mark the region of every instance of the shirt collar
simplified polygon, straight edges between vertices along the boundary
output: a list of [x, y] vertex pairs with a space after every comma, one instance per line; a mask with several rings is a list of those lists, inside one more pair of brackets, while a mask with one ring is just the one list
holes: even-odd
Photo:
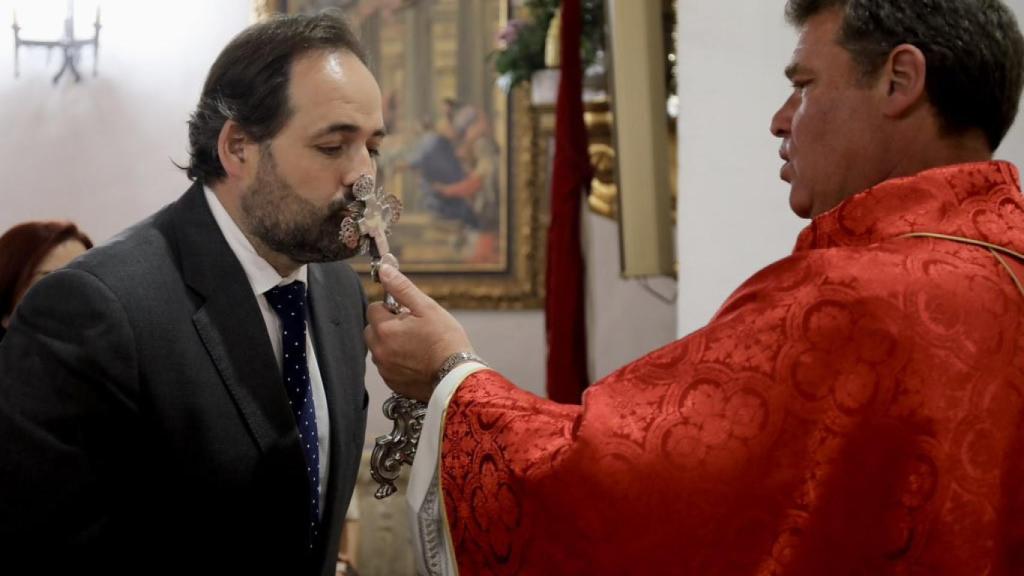
[[915, 175], [887, 180], [848, 198], [832, 209], [816, 217], [800, 234], [794, 252], [843, 246], [866, 246], [911, 233], [924, 232], [967, 237], [1017, 249], [1024, 248], [1024, 233], [1016, 230], [1024, 214], [1024, 200], [1021, 195], [1018, 170], [1011, 164], [1000, 160], [944, 166], [923, 171]]
[[301, 265], [295, 272], [283, 278], [264, 258], [257, 253], [249, 240], [227, 212], [216, 195], [208, 186], [204, 186], [205, 197], [216, 222], [233, 253], [239, 261], [255, 294], [259, 295], [276, 286], [283, 285], [299, 280], [308, 285], [308, 265]]

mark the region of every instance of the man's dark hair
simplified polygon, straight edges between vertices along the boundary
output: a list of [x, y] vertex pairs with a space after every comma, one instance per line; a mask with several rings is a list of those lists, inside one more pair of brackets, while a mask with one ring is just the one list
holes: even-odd
[[278, 16], [245, 29], [226, 46], [210, 69], [196, 109], [189, 120], [190, 161], [186, 170], [190, 179], [210, 183], [218, 181], [226, 175], [218, 155], [217, 144], [220, 131], [227, 120], [234, 120], [255, 142], [263, 142], [275, 136], [285, 124], [291, 114], [288, 91], [291, 64], [298, 58], [315, 50], [339, 50], [351, 52], [365, 64], [368, 60], [356, 36], [341, 18], [329, 11], [315, 15]]
[[803, 26], [813, 16], [831, 9], [841, 9], [843, 18], [837, 42], [850, 53], [865, 79], [874, 78], [886, 61], [891, 51], [900, 44], [910, 44], [921, 50], [927, 61], [926, 88], [929, 100], [937, 110], [945, 134], [960, 134], [975, 128], [983, 131], [992, 150], [996, 149], [1016, 117], [1024, 79], [1024, 39], [1013, 14], [1001, 0], [787, 0], [786, 17], [795, 26]]

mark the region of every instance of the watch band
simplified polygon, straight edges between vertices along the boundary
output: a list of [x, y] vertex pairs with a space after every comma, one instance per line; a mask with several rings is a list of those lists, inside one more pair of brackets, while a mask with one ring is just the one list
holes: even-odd
[[438, 371], [434, 381], [436, 387], [453, 369], [462, 364], [471, 361], [486, 365], [486, 363], [478, 356], [471, 352], [458, 352], [449, 356], [443, 363]]

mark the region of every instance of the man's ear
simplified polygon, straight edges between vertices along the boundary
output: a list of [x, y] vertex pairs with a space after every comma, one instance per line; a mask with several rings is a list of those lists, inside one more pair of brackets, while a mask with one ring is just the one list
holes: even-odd
[[239, 176], [244, 173], [246, 161], [253, 162], [255, 158], [247, 158], [248, 148], [252, 142], [249, 137], [238, 123], [232, 120], [227, 120], [222, 127], [218, 139], [218, 156], [225, 171], [228, 176]]
[[886, 81], [887, 93], [883, 112], [892, 117], [903, 117], [923, 103], [928, 102], [926, 84], [927, 66], [926, 59], [922, 51], [915, 46], [908, 44], [901, 44], [893, 49], [890, 53], [883, 72]]

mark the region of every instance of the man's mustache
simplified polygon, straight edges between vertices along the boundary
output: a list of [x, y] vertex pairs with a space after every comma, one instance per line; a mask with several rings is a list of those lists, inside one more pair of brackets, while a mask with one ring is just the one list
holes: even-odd
[[347, 216], [357, 220], [362, 216], [365, 206], [363, 202], [356, 200], [341, 199], [331, 202], [328, 206], [328, 219], [339, 221]]

